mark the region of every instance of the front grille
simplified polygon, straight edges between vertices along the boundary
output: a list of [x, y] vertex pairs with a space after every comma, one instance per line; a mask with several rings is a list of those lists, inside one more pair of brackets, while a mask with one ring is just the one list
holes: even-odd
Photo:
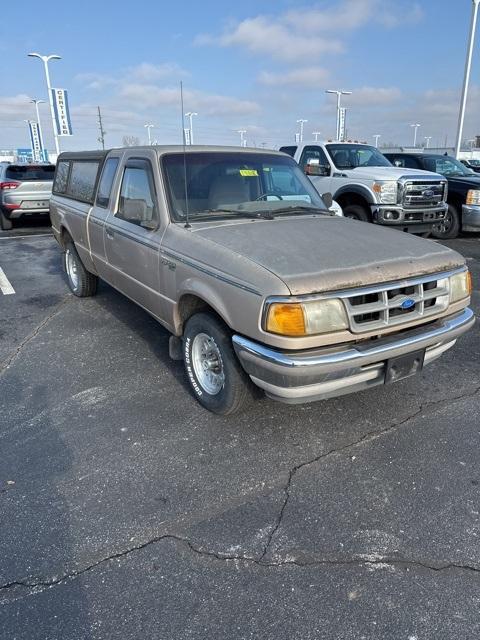
[[407, 181], [403, 187], [402, 203], [405, 208], [431, 207], [435, 207], [442, 203], [446, 197], [445, 186], [446, 183], [435, 181], [427, 181], [417, 182]]
[[375, 330], [382, 330], [386, 328], [429, 317], [445, 310], [448, 306], [449, 297], [448, 278], [439, 276], [431, 276], [431, 278], [419, 279], [357, 290], [349, 296], [347, 291], [341, 295], [347, 311], [351, 331], [355, 333], [369, 332]]

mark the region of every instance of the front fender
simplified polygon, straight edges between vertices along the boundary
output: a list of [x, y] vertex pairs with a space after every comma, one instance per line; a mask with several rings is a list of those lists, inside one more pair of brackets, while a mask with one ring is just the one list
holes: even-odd
[[[218, 291], [208, 282], [195, 277], [191, 277], [183, 282], [178, 294], [179, 302], [184, 295], [192, 295], [198, 297], [212, 308], [230, 328], [234, 328], [233, 318], [222, 297], [221, 293]], [[179, 311], [179, 304], [176, 304], [174, 312], [174, 325], [177, 333], [181, 331], [182, 320]]]
[[344, 185], [337, 190], [333, 196], [336, 201], [343, 195], [349, 194], [353, 193], [364, 198], [368, 204], [376, 204], [377, 202], [374, 192], [370, 188], [365, 185], [361, 183], [351, 183], [353, 184]]

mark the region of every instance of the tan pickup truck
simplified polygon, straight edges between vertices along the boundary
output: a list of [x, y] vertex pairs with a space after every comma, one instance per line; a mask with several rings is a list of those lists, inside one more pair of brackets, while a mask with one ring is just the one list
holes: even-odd
[[259, 386], [271, 398], [292, 403], [322, 399], [396, 381], [415, 374], [455, 344], [456, 339], [474, 324], [474, 315], [468, 307], [472, 284], [462, 256], [439, 244], [399, 232], [332, 215], [317, 191], [292, 158], [280, 152], [222, 147], [196, 147], [158, 146], [63, 154], [59, 155], [50, 207], [53, 230], [62, 249], [69, 286], [76, 296], [94, 295], [100, 277], [145, 309], [171, 332], [170, 356], [183, 360], [193, 394], [204, 407], [225, 415], [241, 408]]

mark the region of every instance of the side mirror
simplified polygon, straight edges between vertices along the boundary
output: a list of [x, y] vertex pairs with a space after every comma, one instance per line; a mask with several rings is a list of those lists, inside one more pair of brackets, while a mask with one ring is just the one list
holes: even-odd
[[310, 161], [305, 165], [304, 170], [305, 174], [311, 176], [330, 176], [330, 167], [328, 166], [318, 164], [318, 159], [315, 163]]
[[331, 193], [329, 192], [327, 192], [321, 195], [322, 199], [327, 209], [329, 209], [332, 207], [333, 201], [333, 197]]

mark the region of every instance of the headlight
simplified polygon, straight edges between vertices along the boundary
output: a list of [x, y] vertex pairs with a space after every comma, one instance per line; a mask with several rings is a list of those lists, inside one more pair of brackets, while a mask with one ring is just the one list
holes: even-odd
[[450, 288], [450, 303], [453, 303], [463, 299], [471, 295], [472, 289], [472, 283], [470, 271], [466, 270], [450, 277], [449, 290]]
[[393, 204], [397, 203], [397, 183], [394, 181], [378, 181], [373, 184], [373, 190], [375, 193], [379, 202], [385, 204]]
[[467, 193], [466, 204], [469, 205], [480, 205], [480, 190], [469, 190]]
[[303, 336], [334, 332], [348, 328], [348, 322], [345, 310], [341, 301], [337, 299], [324, 299], [326, 300], [310, 301], [302, 303], [273, 303], [269, 305], [265, 323], [265, 329], [272, 333], [288, 336]]

